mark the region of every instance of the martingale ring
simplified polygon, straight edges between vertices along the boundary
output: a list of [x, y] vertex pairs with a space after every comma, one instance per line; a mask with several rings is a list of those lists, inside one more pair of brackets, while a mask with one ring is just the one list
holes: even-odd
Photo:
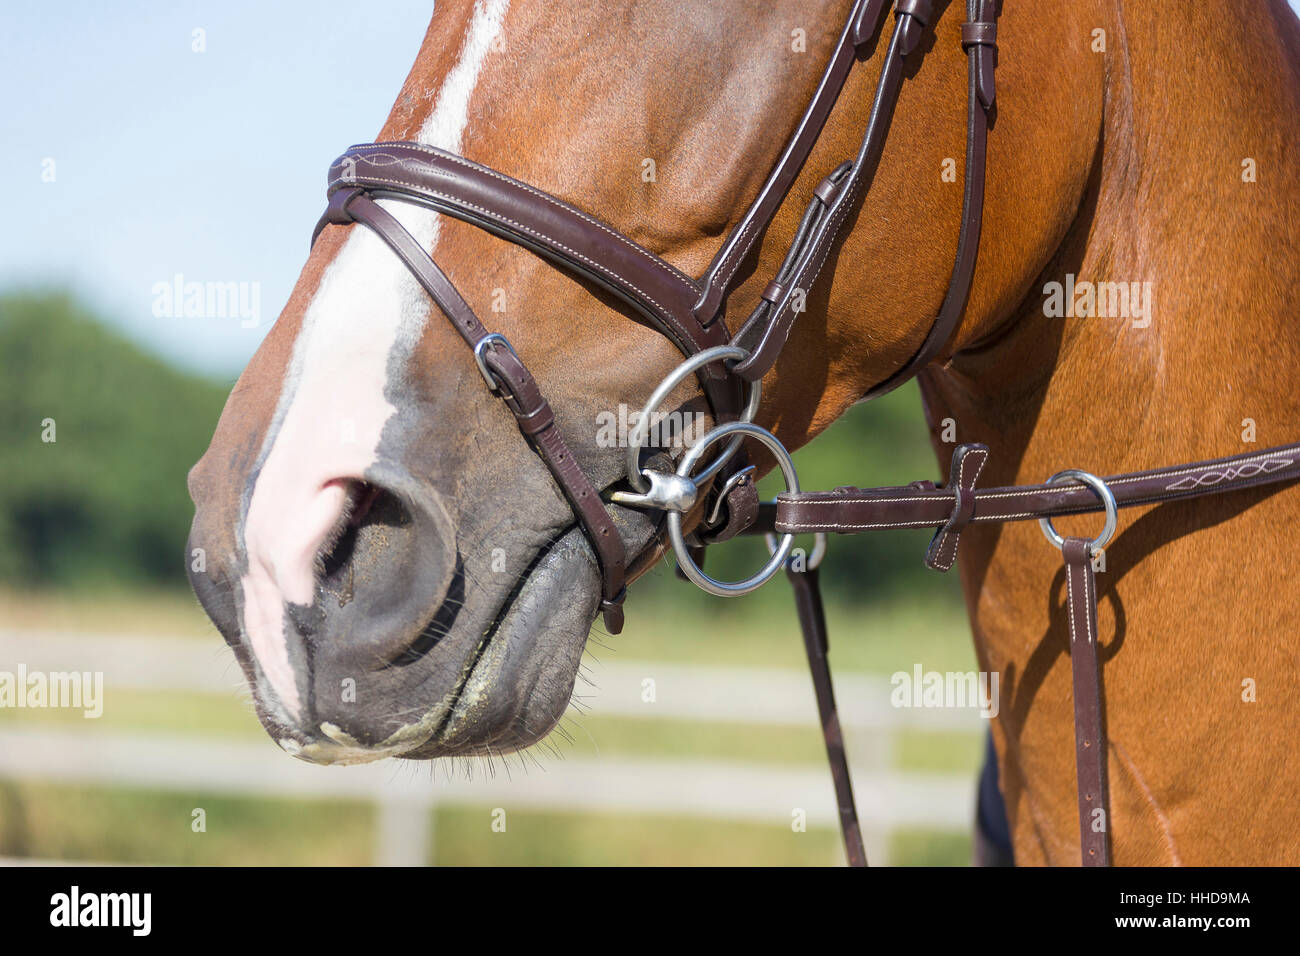
[[[686, 359], [660, 383], [638, 415], [636, 424], [628, 438], [626, 458], [627, 478], [633, 489], [642, 493], [648, 492], [650, 485], [641, 473], [639, 451], [646, 440], [653, 414], [673, 390], [687, 377], [705, 366], [721, 359], [746, 360], [751, 354], [746, 350], [732, 344], [708, 348]], [[697, 484], [707, 481], [736, 453], [744, 438], [738, 434], [708, 467], [693, 478]], [[751, 423], [761, 401], [761, 383], [755, 380], [750, 386], [748, 398], [739, 422]]]
[[[1105, 509], [1105, 524], [1100, 534], [1089, 543], [1089, 551], [1094, 552], [1104, 547], [1112, 537], [1117, 527], [1117, 502], [1112, 492], [1103, 480], [1088, 472], [1075, 469], [1060, 471], [1047, 479], [1047, 484], [1055, 484], [1070, 480], [1076, 480], [1089, 487], [1103, 504]], [[1039, 525], [1048, 540], [1059, 549], [1063, 548], [1065, 539], [1054, 528], [1049, 517], [1039, 518]]]
[[[737, 582], [726, 582], [715, 579], [704, 573], [691, 557], [683, 535], [681, 512], [670, 511], [667, 518], [669, 536], [679, 567], [686, 576], [706, 592], [719, 596], [738, 596], [752, 592], [769, 580], [786, 565], [795, 537], [792, 533], [784, 533], [769, 562], [760, 570], [750, 577]], [[690, 477], [691, 471], [712, 444], [733, 435], [741, 441], [746, 435], [756, 438], [774, 454], [785, 480], [788, 492], [795, 493], [799, 491], [798, 477], [790, 454], [774, 435], [762, 427], [749, 422], [737, 421], [716, 427], [691, 448], [680, 464], [676, 472], [679, 477]]]

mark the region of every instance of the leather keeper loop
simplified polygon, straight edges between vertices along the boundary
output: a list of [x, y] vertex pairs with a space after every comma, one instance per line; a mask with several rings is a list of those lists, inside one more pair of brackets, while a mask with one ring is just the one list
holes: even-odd
[[347, 209], [348, 204], [362, 191], [357, 187], [338, 189], [328, 198], [327, 207], [325, 211], [325, 217], [331, 224], [347, 224], [353, 222], [353, 218]]
[[312, 233], [311, 242], [312, 247], [326, 225], [332, 224], [345, 225], [352, 223], [355, 219], [347, 209], [348, 204], [363, 191], [358, 187], [352, 187], [339, 189], [328, 196], [326, 209], [318, 221]]
[[823, 179], [814, 190], [815, 197], [825, 206], [829, 207], [833, 202], [839, 191], [839, 184], [832, 178], [834, 174]]
[[996, 46], [996, 38], [997, 28], [996, 23], [978, 21], [963, 23], [961, 29], [962, 47], [968, 47], [973, 45]]
[[933, 570], [948, 571], [956, 560], [961, 533], [973, 516], [976, 504], [975, 486], [988, 456], [988, 447], [977, 444], [962, 444], [954, 450], [948, 485], [954, 494], [953, 509], [945, 525], [937, 531], [925, 555], [925, 564]]
[[528, 412], [521, 412], [512, 407], [512, 411], [515, 412], [519, 428], [525, 435], [534, 436], [554, 425], [554, 414], [549, 404], [544, 401], [542, 405]]

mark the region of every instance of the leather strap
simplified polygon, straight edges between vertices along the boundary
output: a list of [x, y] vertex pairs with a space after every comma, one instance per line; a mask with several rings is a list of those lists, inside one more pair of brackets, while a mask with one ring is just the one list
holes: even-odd
[[[692, 311], [700, 289], [691, 278], [608, 225], [537, 188], [435, 147], [409, 142], [382, 142], [355, 145], [334, 161], [329, 170], [328, 196], [359, 187], [375, 198], [393, 198], [430, 208], [470, 223], [532, 251], [573, 274], [598, 285], [633, 307], [634, 317], [668, 337], [686, 357], [730, 339], [723, 323], [701, 324]], [[741, 384], [719, 362], [701, 369], [698, 377], [718, 421], [734, 420], [742, 406]], [[328, 209], [312, 238], [330, 221]]]
[[[602, 610], [608, 630], [616, 635], [623, 627], [626, 568], [624, 544], [598, 493], [566, 445], [556, 426], [553, 412], [533, 378], [514, 351], [494, 343], [483, 351], [484, 363], [496, 379], [497, 391], [516, 418], [519, 428], [545, 462], [572, 509], [596, 553], [602, 577]], [[346, 225], [356, 221], [370, 228], [398, 256], [472, 349], [490, 334], [439, 267], [399, 221], [371, 199], [359, 186], [335, 189], [314, 237], [329, 223]]]
[[1082, 866], [1109, 866], [1108, 829], [1107, 741], [1102, 710], [1096, 614], [1096, 595], [1091, 544], [1087, 539], [1072, 537], [1065, 540], [1062, 549], [1065, 562], [1073, 692], [1078, 807]]
[[724, 542], [746, 531], [756, 520], [760, 504], [756, 484], [751, 473], [742, 474], [737, 473], [734, 478], [722, 484], [714, 482], [714, 491], [722, 499], [717, 505], [724, 518], [713, 525], [700, 527], [696, 532], [697, 538], [704, 546]]
[[986, 177], [987, 138], [989, 115], [995, 106], [994, 59], [996, 32], [997, 0], [968, 0], [968, 21], [962, 26], [962, 44], [968, 56], [968, 125], [962, 215], [953, 270], [944, 300], [926, 338], [903, 367], [870, 390], [860, 401], [868, 401], [886, 394], [908, 381], [937, 357], [953, 336], [963, 314], [973, 278], [980, 241]]
[[880, 29], [889, 0], [857, 0], [832, 54], [821, 80], [795, 130], [753, 203], [722, 245], [699, 283], [702, 291], [693, 309], [700, 322], [711, 323], [721, 317], [725, 299], [733, 284], [739, 268], [762, 235], [789, 193], [811, 150], [821, 133], [860, 50]]
[[[923, 483], [915, 486], [872, 488], [841, 487], [829, 492], [785, 493], [778, 495], [775, 531], [796, 533], [821, 531], [851, 534], [886, 528], [943, 527], [953, 518], [957, 503], [956, 491]], [[1120, 507], [1144, 505], [1300, 478], [1300, 442], [1241, 455], [1112, 476], [1104, 478]], [[972, 502], [968, 523], [977, 524], [1099, 512], [1104, 508], [1090, 488], [1078, 482], [979, 489], [972, 489], [967, 502]], [[951, 475], [961, 475], [960, 457], [955, 453]]]
[[[901, 487], [862, 489], [846, 487], [827, 492], [779, 494], [775, 508], [762, 506], [750, 534], [770, 527], [777, 532], [860, 532], [884, 528], [940, 526], [926, 557], [928, 566], [947, 571], [955, 559], [961, 529], [971, 522], [1012, 521], [1104, 510], [1090, 485], [1059, 483], [980, 490], [975, 485], [989, 453], [985, 445], [963, 445], [955, 449], [948, 488], [939, 488], [927, 481]], [[1107, 748], [1101, 693], [1095, 581], [1090, 540], [1073, 537], [1064, 540], [1076, 748], [1077, 791], [1082, 865], [1109, 866]], [[1103, 478], [1119, 507], [1158, 503], [1300, 478], [1300, 442], [1253, 453]], [[824, 625], [809, 604], [808, 592], [799, 588], [805, 574], [792, 574], [815, 683], [818, 668], [808, 636]], [[818, 689], [827, 744], [834, 774], [839, 727], [826, 724], [827, 713], [834, 714], [833, 699], [828, 710]]]
[[[749, 382], [763, 377], [775, 364], [798, 315], [862, 189], [870, 183], [879, 160], [902, 83], [904, 59], [915, 52], [933, 15], [932, 0], [897, 0], [896, 24], [878, 84], [867, 128], [856, 158], [825, 179], [817, 190], [776, 279], [765, 290], [757, 307], [736, 335], [737, 342], [752, 351], [751, 357], [732, 369]], [[994, 105], [993, 46], [996, 36], [996, 0], [968, 0], [968, 21], [963, 26], [962, 41], [969, 60], [967, 143], [961, 224], [953, 270], [945, 298], [925, 340], [902, 368], [871, 390], [863, 400], [881, 396], [911, 378], [934, 359], [952, 337], [963, 313], [973, 276], [981, 232], [989, 113]]]
[[791, 583], [818, 707], [821, 726], [836, 795], [842, 837], [849, 866], [866, 867], [868, 863], [861, 835], [827, 657], [828, 640], [817, 568], [795, 570], [787, 564], [786, 574]]
[[[751, 352], [750, 357], [732, 368], [733, 372], [747, 381], [761, 379], [774, 365], [811, 288], [825, 263], [831, 246], [859, 197], [860, 192], [873, 176], [883, 149], [894, 107], [902, 84], [905, 50], [910, 33], [907, 27], [914, 19], [913, 15], [900, 9], [877, 87], [866, 131], [856, 156], [835, 188], [820, 190], [804, 220], [783, 266], [784, 280], [780, 284], [780, 297], [773, 300], [763, 299], [735, 336], [737, 343]], [[822, 193], [830, 198], [829, 205], [823, 202]], [[824, 203], [819, 215], [818, 202]]]

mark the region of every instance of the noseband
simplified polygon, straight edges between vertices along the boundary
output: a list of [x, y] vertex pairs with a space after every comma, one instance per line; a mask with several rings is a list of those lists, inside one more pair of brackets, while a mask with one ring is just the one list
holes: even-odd
[[[437, 148], [409, 141], [354, 145], [330, 166], [327, 209], [313, 232], [313, 243], [328, 224], [363, 223], [399, 257], [465, 340], [490, 391], [502, 399], [553, 476], [594, 550], [601, 571], [601, 611], [611, 634], [622, 630], [627, 564], [625, 549], [599, 491], [572, 455], [534, 378], [505, 336], [488, 330], [429, 254], [378, 200], [399, 200], [452, 216], [527, 248], [567, 272], [601, 287], [630, 307], [631, 317], [665, 335], [686, 358], [651, 395], [629, 439], [626, 490], [611, 492], [614, 503], [661, 512], [681, 571], [711, 594], [749, 593], [785, 568], [792, 583], [819, 706], [848, 860], [856, 866], [866, 864], [826, 658], [827, 640], [816, 571], [828, 532], [857, 533], [883, 528], [935, 527], [925, 564], [943, 572], [954, 564], [961, 532], [970, 523], [1038, 519], [1065, 556], [1071, 640], [1082, 861], [1088, 866], [1108, 863], [1106, 759], [1098, 669], [1093, 558], [1114, 529], [1116, 509], [1300, 477], [1300, 446], [1103, 479], [1078, 471], [1059, 473], [1043, 485], [985, 490], [975, 487], [989, 450], [980, 444], [957, 447], [946, 488], [922, 481], [905, 487], [802, 493], [790, 455], [774, 435], [754, 423], [764, 375], [773, 367], [852, 209], [874, 177], [904, 77], [905, 59], [916, 52], [933, 16], [933, 0], [896, 0], [894, 25], [859, 151], [818, 183], [780, 267], [747, 320], [731, 335], [723, 314], [738, 271], [788, 197], [857, 59], [882, 28], [889, 0], [857, 0], [817, 89], [761, 190], [700, 279], [693, 279], [605, 223], [526, 183]], [[980, 237], [988, 128], [995, 108], [994, 77], [998, 0], [969, 0], [960, 42], [968, 57], [968, 108], [963, 203], [955, 260], [947, 293], [924, 341], [903, 366], [864, 397], [878, 397], [911, 379], [941, 353], [957, 329], [971, 284]], [[641, 466], [650, 418], [673, 389], [694, 375], [717, 423], [669, 472]], [[768, 532], [772, 558], [758, 573], [740, 582], [721, 582], [705, 574], [698, 563], [704, 546], [738, 534]], [[760, 505], [740, 443], [748, 436], [768, 447], [788, 485], [774, 504]], [[1051, 516], [1105, 510], [1108, 530], [1096, 539], [1062, 538], [1050, 526]], [[795, 533], [816, 533], [818, 546], [807, 563], [790, 562]], [[689, 535], [683, 518], [702, 506], [702, 518]]]

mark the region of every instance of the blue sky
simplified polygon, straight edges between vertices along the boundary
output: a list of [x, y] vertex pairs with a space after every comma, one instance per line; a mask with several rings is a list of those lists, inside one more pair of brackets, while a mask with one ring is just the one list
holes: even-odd
[[[83, 1], [4, 5], [0, 15], [5, 50], [0, 59], [0, 88], [5, 91], [0, 133], [7, 160], [6, 228], [0, 232], [0, 289], [48, 283], [70, 288], [131, 337], [181, 364], [230, 379], [242, 368], [282, 306], [306, 255], [310, 229], [321, 209], [326, 166], [346, 145], [375, 137], [419, 48], [433, 3], [428, 0], [278, 2], [242, 0], [110, 3]], [[251, 329], [236, 318], [161, 318], [154, 316], [155, 285], [179, 274], [190, 281], [259, 283], [261, 322]], [[193, 51], [195, 29], [204, 30], [205, 52]], [[42, 181], [52, 158], [54, 182]]]
[[[244, 365], [287, 298], [306, 255], [311, 229], [322, 208], [328, 162], [351, 143], [374, 139], [418, 50], [430, 17], [430, 0], [386, 0], [382, 3], [209, 1], [108, 4], [82, 1], [36, 4], [4, 3], [0, 18], [5, 53], [0, 58], [0, 88], [5, 90], [0, 132], [7, 160], [6, 227], [0, 234], [0, 289], [44, 283], [67, 285], [138, 342], [191, 367], [231, 378]], [[197, 281], [260, 282], [261, 326], [245, 329], [237, 319], [155, 318], [153, 286], [178, 274]], [[192, 52], [194, 29], [205, 30], [206, 52]], [[54, 159], [55, 182], [41, 180], [48, 158]]]

